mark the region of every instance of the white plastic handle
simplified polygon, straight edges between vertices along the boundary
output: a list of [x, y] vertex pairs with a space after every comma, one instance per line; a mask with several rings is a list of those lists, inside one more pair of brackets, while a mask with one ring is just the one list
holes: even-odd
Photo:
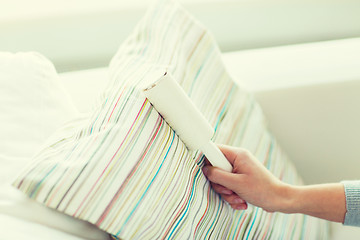
[[215, 144], [215, 143], [210, 140], [209, 142], [199, 149], [204, 153], [204, 154], [209, 161], [214, 167], [218, 167], [228, 172], [232, 172], [233, 169], [232, 166], [221, 151], [220, 150]]

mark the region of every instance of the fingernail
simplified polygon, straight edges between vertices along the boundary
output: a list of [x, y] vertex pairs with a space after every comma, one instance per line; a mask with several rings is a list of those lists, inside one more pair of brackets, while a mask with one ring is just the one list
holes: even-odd
[[204, 175], [207, 175], [208, 171], [208, 168], [207, 167], [203, 167], [202, 172], [203, 170]]
[[244, 207], [244, 205], [240, 205], [235, 207], [237, 208], [235, 209], [240, 210], [246, 210], [247, 208], [246, 204]]
[[236, 199], [233, 201], [237, 204], [243, 203], [244, 201], [240, 199]]
[[225, 189], [221, 192], [224, 194], [228, 194], [229, 195], [233, 193], [231, 190]]

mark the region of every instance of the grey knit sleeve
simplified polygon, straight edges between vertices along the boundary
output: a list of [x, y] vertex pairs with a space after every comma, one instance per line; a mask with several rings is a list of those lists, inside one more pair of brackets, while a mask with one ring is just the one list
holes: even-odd
[[346, 198], [346, 208], [347, 210], [344, 221], [344, 225], [355, 226], [359, 226], [360, 228], [360, 180], [358, 181], [344, 181], [340, 182], [344, 185], [345, 194]]

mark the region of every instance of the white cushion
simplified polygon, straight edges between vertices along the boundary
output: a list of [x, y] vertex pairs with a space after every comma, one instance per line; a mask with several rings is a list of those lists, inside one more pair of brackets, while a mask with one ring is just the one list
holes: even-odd
[[77, 113], [75, 106], [71, 103], [70, 99], [62, 84], [58, 78], [56, 71], [52, 63], [40, 54], [34, 52], [30, 53], [14, 53], [2, 52], [0, 56], [0, 137], [0, 183], [9, 178], [23, 165], [27, 163], [30, 158], [53, 132], [66, 121], [74, 117]]
[[49, 235], [53, 239], [107, 239], [107, 235], [91, 225], [47, 208], [31, 200], [10, 186], [11, 179], [19, 173], [23, 166], [28, 164], [31, 158], [46, 141], [46, 140], [58, 127], [79, 114], [73, 103], [72, 103], [51, 62], [38, 53], [0, 53], [0, 175], [0, 239], [49, 239]]

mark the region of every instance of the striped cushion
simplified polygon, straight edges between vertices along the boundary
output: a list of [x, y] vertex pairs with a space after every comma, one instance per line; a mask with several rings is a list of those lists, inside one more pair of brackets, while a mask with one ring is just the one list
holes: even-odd
[[268, 213], [259, 208], [250, 206], [247, 211], [235, 211], [213, 191], [201, 170], [203, 159], [201, 152], [189, 151], [180, 139], [155, 110], [142, 94], [141, 87], [160, 78], [167, 71], [174, 76], [204, 115], [216, 130], [214, 138], [216, 142], [249, 148], [278, 178], [290, 183], [301, 183], [297, 173], [265, 126], [262, 111], [251, 96], [235, 85], [224, 68], [219, 50], [210, 34], [182, 8], [171, 2], [161, 1], [158, 5], [150, 9], [131, 35], [120, 48], [110, 64], [111, 78], [102, 101], [89, 118], [72, 122], [58, 131], [52, 138], [51, 143], [36, 156], [32, 165], [24, 170], [14, 185], [29, 196], [49, 207], [94, 224], [113, 235], [125, 239], [241, 239], [246, 238], [325, 239], [328, 226], [322, 221], [308, 216], [293, 214]]

